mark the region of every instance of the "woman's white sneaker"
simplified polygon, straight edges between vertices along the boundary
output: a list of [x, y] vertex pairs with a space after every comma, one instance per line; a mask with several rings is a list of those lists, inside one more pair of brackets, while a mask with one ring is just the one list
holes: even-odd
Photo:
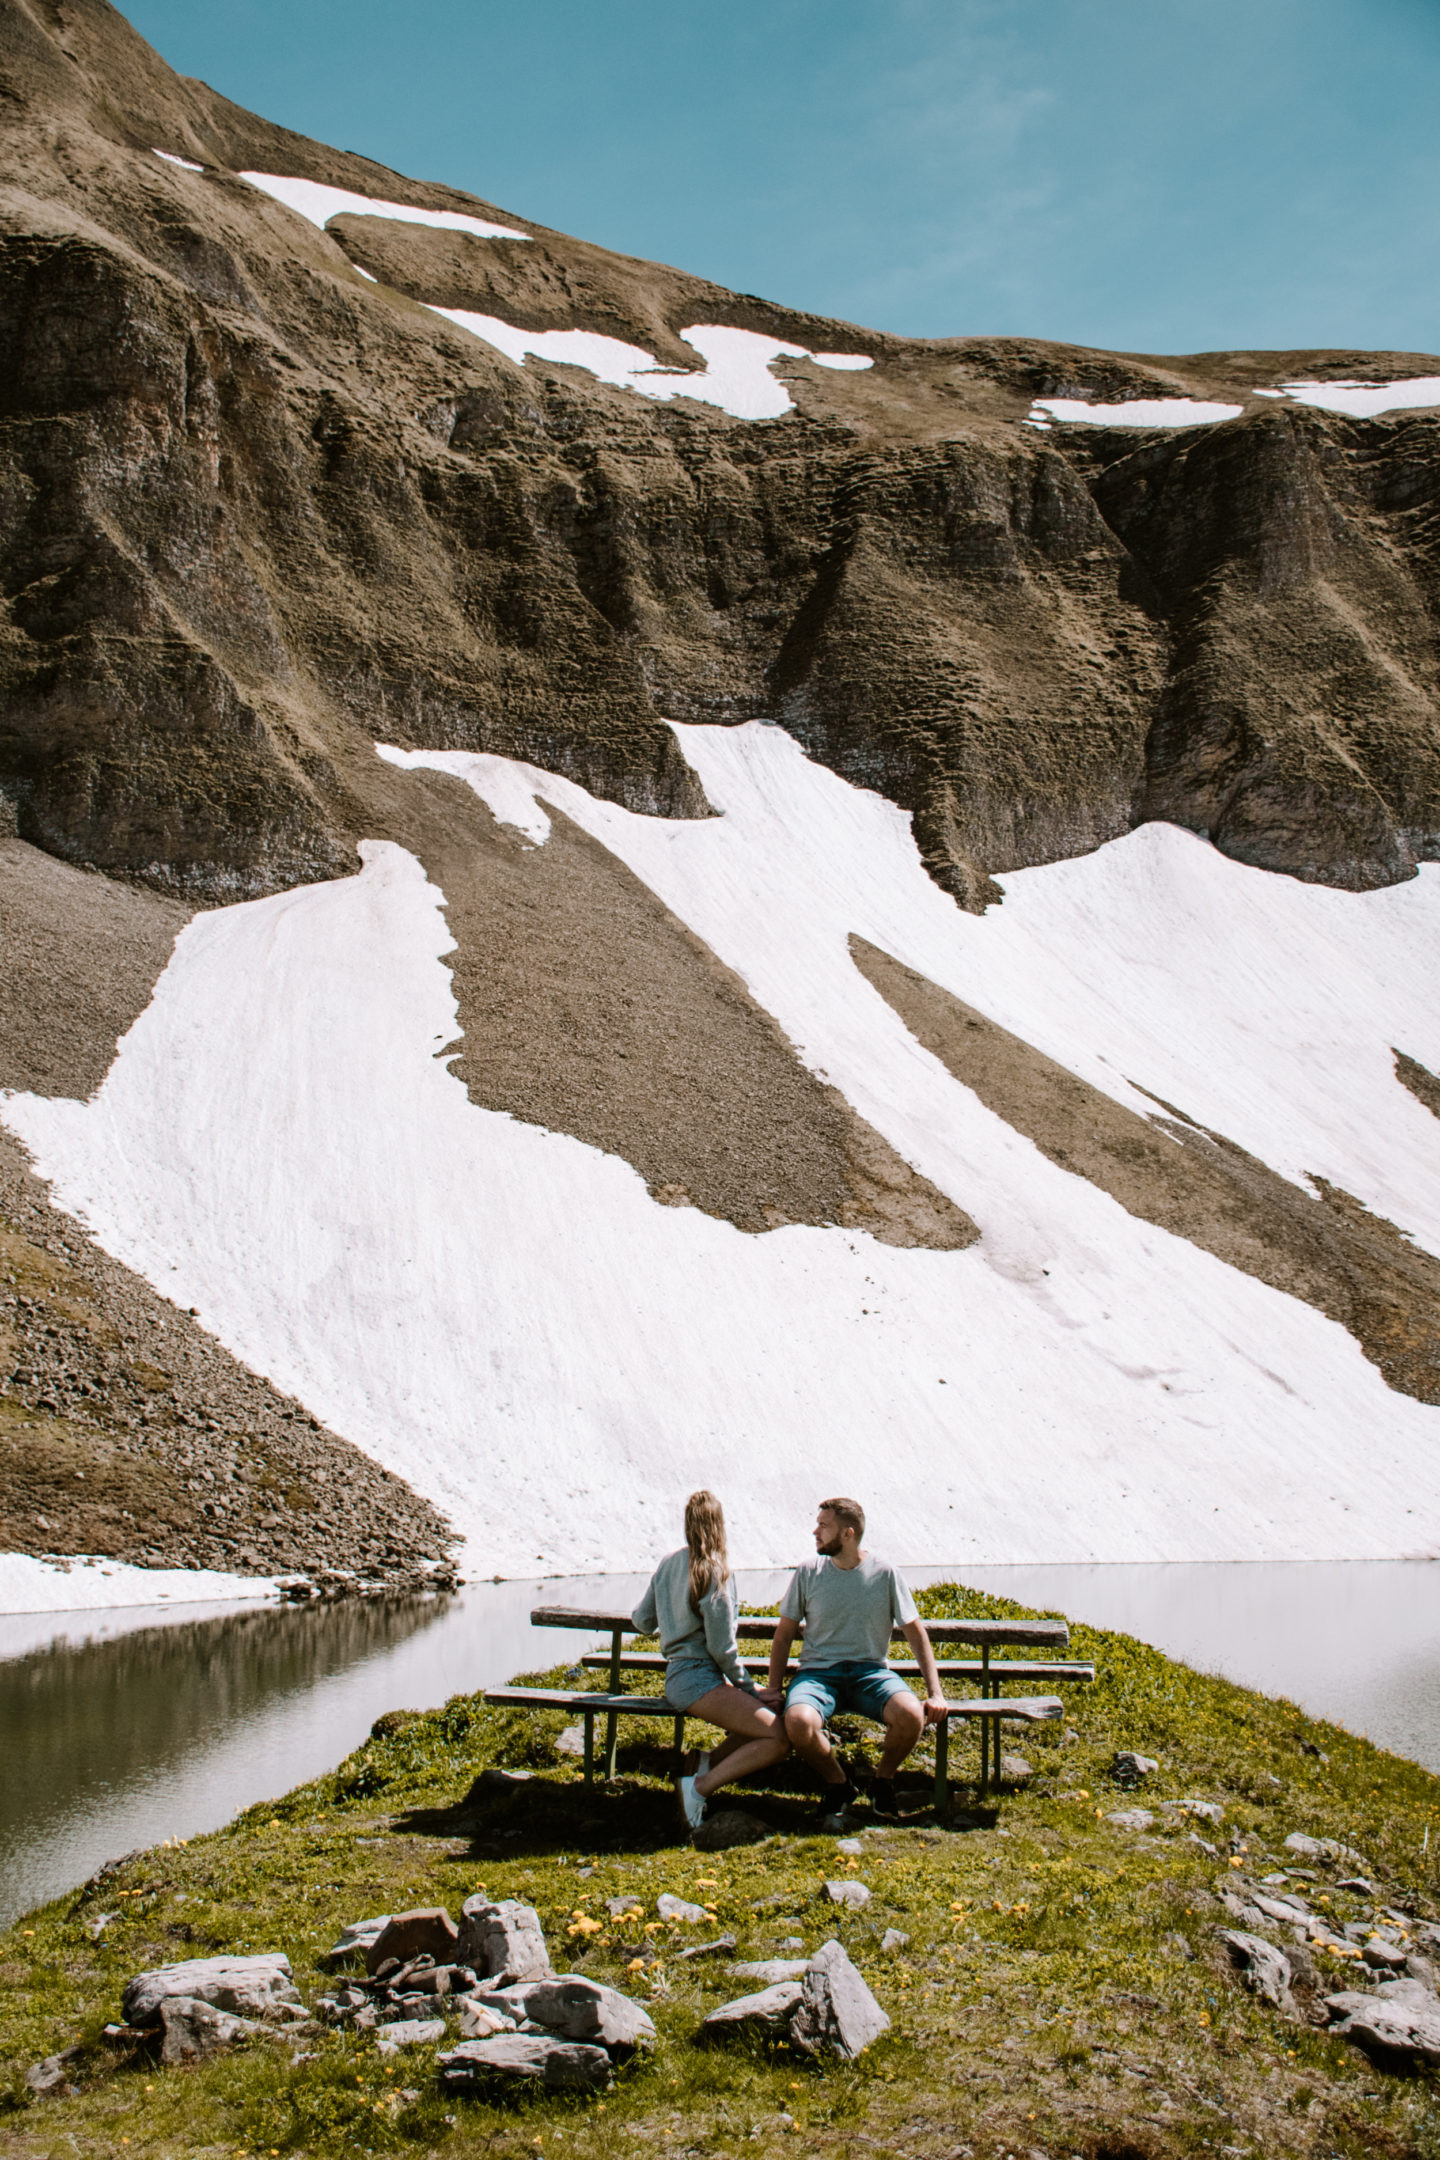
[[688, 1827], [693, 1831], [704, 1822], [707, 1810], [706, 1798], [698, 1792], [695, 1775], [683, 1776], [679, 1782], [679, 1794], [683, 1813]]

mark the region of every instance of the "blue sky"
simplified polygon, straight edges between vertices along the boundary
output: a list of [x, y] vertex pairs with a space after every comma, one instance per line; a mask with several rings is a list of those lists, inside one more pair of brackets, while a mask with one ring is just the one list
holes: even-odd
[[404, 0], [132, 0], [124, 12], [169, 61], [268, 117], [415, 175], [448, 181], [531, 219], [817, 312], [912, 335], [1027, 334], [1140, 352], [1333, 346], [1431, 351], [1440, 346], [1440, 0], [791, 0]]

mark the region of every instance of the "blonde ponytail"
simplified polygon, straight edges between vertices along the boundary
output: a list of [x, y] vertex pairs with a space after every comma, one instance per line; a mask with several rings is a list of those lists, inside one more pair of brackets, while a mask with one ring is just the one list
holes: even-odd
[[729, 1578], [729, 1571], [723, 1510], [714, 1493], [703, 1489], [689, 1496], [685, 1510], [685, 1534], [690, 1557], [689, 1574], [689, 1602], [692, 1610], [698, 1615], [702, 1599], [718, 1585], [723, 1585]]

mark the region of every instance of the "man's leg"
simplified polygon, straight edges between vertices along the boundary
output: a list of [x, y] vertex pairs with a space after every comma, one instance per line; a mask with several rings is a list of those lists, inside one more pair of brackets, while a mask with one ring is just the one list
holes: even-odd
[[883, 1719], [886, 1738], [876, 1773], [877, 1777], [888, 1782], [915, 1747], [924, 1729], [924, 1713], [921, 1702], [906, 1688], [891, 1695], [884, 1708]]
[[836, 1758], [818, 1709], [809, 1703], [802, 1701], [787, 1709], [785, 1716], [785, 1731], [793, 1749], [819, 1776], [825, 1785], [838, 1786], [847, 1783], [846, 1774]]

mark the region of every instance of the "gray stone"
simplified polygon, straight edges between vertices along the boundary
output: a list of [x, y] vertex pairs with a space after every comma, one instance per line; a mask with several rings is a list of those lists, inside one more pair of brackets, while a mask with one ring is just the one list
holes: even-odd
[[161, 2002], [173, 1996], [197, 1999], [238, 2016], [277, 2020], [303, 2010], [288, 1958], [282, 1952], [248, 1956], [225, 1956], [181, 1961], [138, 1974], [127, 1983], [122, 1999], [123, 2016], [131, 2026], [148, 2026], [158, 2022]]
[[456, 1953], [459, 1930], [445, 1908], [426, 1908], [407, 1911], [393, 1916], [365, 1950], [366, 1971], [374, 1975], [388, 1958], [398, 1958], [406, 1967], [422, 1955], [436, 1963], [448, 1962]]
[[606, 1909], [612, 1919], [619, 1919], [629, 1913], [643, 1914], [645, 1907], [643, 1901], [633, 1893], [608, 1899], [606, 1903]]
[[835, 1848], [837, 1852], [850, 1856], [858, 1856], [863, 1852], [864, 1848], [862, 1841], [858, 1838], [850, 1837], [837, 1840]]
[[663, 1919], [690, 1924], [701, 1924], [711, 1917], [704, 1907], [685, 1900], [668, 1892], [662, 1892], [657, 1899], [657, 1911]]
[[1001, 1755], [1000, 1772], [1002, 1780], [1014, 1784], [1024, 1783], [1034, 1776], [1034, 1767], [1026, 1757], [1012, 1753], [1006, 1753]]
[[825, 1896], [831, 1903], [857, 1911], [870, 1901], [872, 1893], [863, 1883], [853, 1879], [845, 1878], [826, 1882], [824, 1886]]
[[328, 1955], [331, 1960], [338, 1961], [368, 1950], [388, 1925], [392, 1916], [388, 1914], [346, 1924]]
[[1217, 1803], [1191, 1797], [1177, 1802], [1162, 1803], [1168, 1812], [1172, 1811], [1204, 1820], [1217, 1827], [1225, 1820], [1223, 1805]]
[[442, 2040], [445, 2034], [445, 2022], [443, 2018], [403, 2020], [377, 2027], [375, 2036], [377, 2052], [385, 2056], [394, 2055], [403, 2049], [432, 2044]]
[[736, 1937], [732, 1934], [727, 1933], [716, 1938], [712, 1941], [692, 1946], [678, 1952], [679, 1961], [691, 1961], [710, 1956], [725, 1954], [736, 1949]]
[[584, 1758], [584, 1730], [583, 1723], [577, 1723], [564, 1728], [557, 1737], [555, 1743], [556, 1751], [564, 1755]]
[[481, 2039], [506, 2031], [514, 2030], [516, 2021], [493, 2002], [469, 1996], [460, 1998], [458, 2004], [462, 2036], [468, 2039]]
[[169, 1995], [160, 2001], [158, 2015], [163, 2036], [158, 2059], [163, 2065], [171, 2066], [219, 2053], [265, 2032], [267, 2028], [258, 2020], [232, 2014], [204, 1999]]
[[1406, 1976], [1417, 1981], [1432, 1992], [1440, 1994], [1440, 1970], [1429, 1958], [1411, 1951], [1407, 1956], [1404, 1969]]
[[894, 1928], [888, 1928], [882, 1937], [880, 1945], [882, 1952], [893, 1953], [908, 1947], [910, 1939], [908, 1934]]
[[502, 1982], [521, 1982], [549, 1977], [553, 1971], [538, 1916], [533, 1908], [514, 1900], [492, 1901], [478, 1893], [464, 1902], [455, 1954], [456, 1960], [470, 1966], [480, 1976]]
[[1156, 1817], [1150, 1810], [1142, 1808], [1135, 1808], [1110, 1812], [1107, 1818], [1111, 1823], [1124, 1830], [1137, 1833], [1147, 1831], [1153, 1827]]
[[50, 2097], [70, 2091], [68, 2063], [81, 2052], [77, 2047], [51, 2056], [27, 2069], [24, 2076], [25, 2089], [34, 2097]]
[[466, 2040], [436, 2058], [447, 2084], [455, 2086], [477, 2083], [492, 2076], [534, 2079], [551, 2088], [564, 2087], [603, 2089], [612, 2081], [611, 2058], [603, 2047], [535, 2034], [512, 2033], [475, 2040]]
[[809, 1964], [802, 1983], [803, 1996], [790, 2025], [790, 2040], [797, 2049], [814, 2054], [828, 2052], [852, 2060], [890, 2028], [890, 2021], [838, 1940], [825, 1943]]
[[1158, 1760], [1130, 1750], [1116, 1752], [1111, 1769], [1111, 1776], [1121, 1783], [1136, 1782], [1155, 1773], [1160, 1767]]
[[1362, 1856], [1352, 1848], [1333, 1839], [1325, 1838], [1317, 1839], [1298, 1832], [1292, 1832], [1284, 1839], [1285, 1849], [1306, 1857], [1353, 1864], [1362, 1869], [1367, 1865]]
[[804, 1958], [794, 1960], [776, 1959], [734, 1963], [726, 1969], [731, 1976], [758, 1982], [764, 1987], [772, 1987], [784, 1982], [799, 1980], [807, 1969], [809, 1961]]
[[1275, 1921], [1293, 1925], [1307, 1923], [1315, 1917], [1303, 1901], [1297, 1898], [1275, 1898], [1255, 1890], [1251, 1895], [1252, 1901], [1262, 1914]]
[[1365, 1963], [1372, 1968], [1394, 1974], [1404, 1973], [1407, 1961], [1407, 1951], [1379, 1936], [1373, 1936], [1364, 1943], [1362, 1954]]
[[1297, 2014], [1291, 1990], [1292, 1972], [1289, 1960], [1277, 1947], [1258, 1936], [1240, 1931], [1223, 1931], [1222, 1938], [1229, 1951], [1233, 1963], [1250, 1989], [1288, 2015]]
[[781, 1982], [736, 1999], [713, 2010], [705, 2018], [701, 2029], [703, 2037], [722, 2037], [735, 2032], [748, 2030], [768, 2035], [780, 2033], [787, 2028], [805, 1993], [799, 1978]]
[[654, 2023], [644, 2008], [613, 1988], [577, 1975], [561, 1975], [529, 1986], [526, 1997], [526, 2017], [535, 2024], [569, 2039], [593, 2042], [617, 2053], [653, 2045], [656, 2037]]
[[754, 1816], [732, 1807], [708, 1815], [691, 1837], [695, 1848], [706, 1851], [723, 1850], [765, 1841], [771, 1834], [770, 1830]]
[[1337, 1882], [1336, 1889], [1361, 1896], [1373, 1898], [1376, 1893], [1376, 1886], [1368, 1878], [1356, 1875], [1344, 1878]]
[[1418, 1980], [1407, 1978], [1385, 1983], [1372, 1994], [1348, 1991], [1325, 1998], [1332, 2030], [1384, 2062], [1401, 2062], [1417, 2057], [1429, 2064], [1440, 2064], [1440, 1999]]

